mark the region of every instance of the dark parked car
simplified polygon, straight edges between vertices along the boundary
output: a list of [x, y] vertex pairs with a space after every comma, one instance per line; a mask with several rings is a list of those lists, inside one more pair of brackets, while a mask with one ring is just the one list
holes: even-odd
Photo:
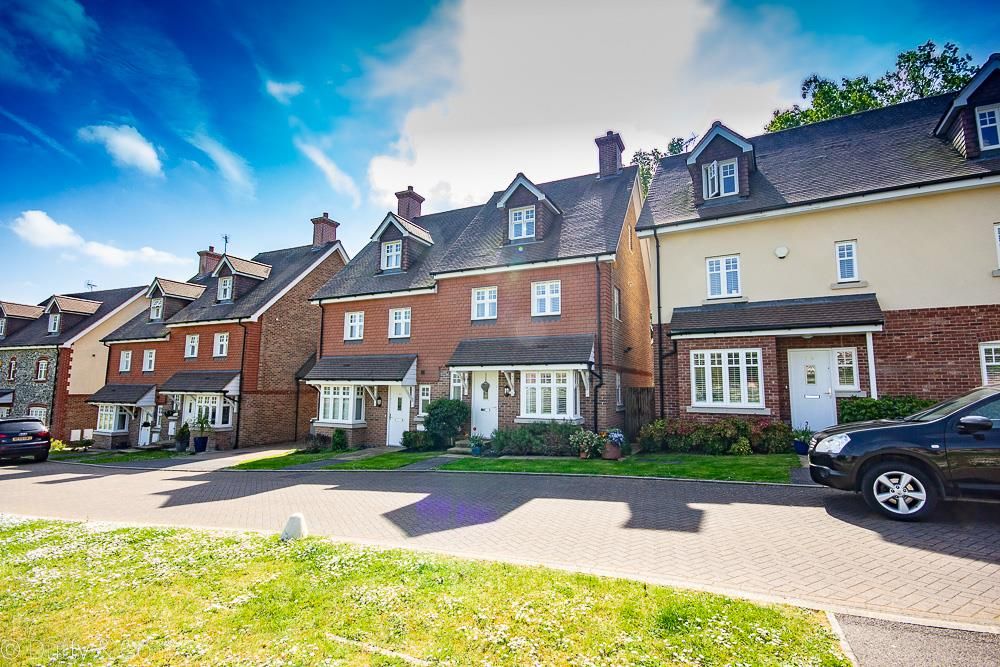
[[0, 418], [0, 459], [14, 459], [24, 457], [33, 457], [35, 461], [44, 461], [48, 458], [50, 446], [50, 435], [47, 428], [39, 419], [31, 417]]
[[810, 474], [814, 481], [834, 488], [862, 493], [870, 507], [893, 519], [911, 521], [922, 519], [931, 513], [942, 497], [1000, 497], [1000, 387], [982, 387], [905, 418], [847, 424], [829, 428], [811, 438], [809, 452]]

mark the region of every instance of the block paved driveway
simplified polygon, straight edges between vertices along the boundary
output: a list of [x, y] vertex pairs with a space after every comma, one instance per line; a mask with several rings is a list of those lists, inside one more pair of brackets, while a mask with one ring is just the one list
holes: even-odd
[[347, 540], [582, 570], [774, 600], [795, 601], [838, 611], [860, 611], [975, 624], [1000, 629], [1000, 504], [949, 504], [931, 521], [915, 525], [888, 521], [869, 513], [858, 497], [828, 489], [655, 480], [427, 472], [286, 472], [143, 470], [48, 463], [0, 467], [0, 512], [62, 518], [278, 531], [290, 513], [304, 512], [310, 532]]

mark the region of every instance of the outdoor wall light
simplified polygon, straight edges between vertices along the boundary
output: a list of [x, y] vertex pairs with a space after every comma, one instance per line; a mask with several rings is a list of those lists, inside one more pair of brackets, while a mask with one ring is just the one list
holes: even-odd
[[383, 402], [381, 397], [377, 397], [375, 400], [375, 406], [377, 407], [381, 407]]

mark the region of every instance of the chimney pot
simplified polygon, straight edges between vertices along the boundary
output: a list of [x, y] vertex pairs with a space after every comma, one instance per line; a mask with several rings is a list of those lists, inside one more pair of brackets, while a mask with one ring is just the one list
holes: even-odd
[[320, 247], [337, 241], [337, 227], [339, 227], [339, 223], [329, 218], [328, 212], [323, 212], [322, 216], [310, 219], [313, 225], [313, 247]]
[[416, 192], [411, 184], [407, 189], [396, 193], [397, 201], [397, 215], [409, 221], [421, 216], [421, 204], [426, 200]]
[[208, 248], [209, 252], [214, 252], [214, 250], [215, 250], [213, 245], [210, 245]]
[[602, 178], [613, 176], [621, 172], [622, 168], [622, 154], [624, 150], [624, 144], [619, 134], [609, 129], [605, 135], [597, 137], [595, 140], [599, 153], [599, 177]]

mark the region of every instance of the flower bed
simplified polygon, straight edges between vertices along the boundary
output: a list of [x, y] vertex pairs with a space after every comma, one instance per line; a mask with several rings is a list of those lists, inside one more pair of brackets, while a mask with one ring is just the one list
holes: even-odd
[[785, 453], [793, 451], [793, 432], [787, 424], [776, 420], [728, 418], [709, 423], [685, 419], [662, 419], [649, 423], [640, 430], [639, 443], [644, 451], [688, 452], [718, 455], [722, 454], [745, 455], [771, 453]]

